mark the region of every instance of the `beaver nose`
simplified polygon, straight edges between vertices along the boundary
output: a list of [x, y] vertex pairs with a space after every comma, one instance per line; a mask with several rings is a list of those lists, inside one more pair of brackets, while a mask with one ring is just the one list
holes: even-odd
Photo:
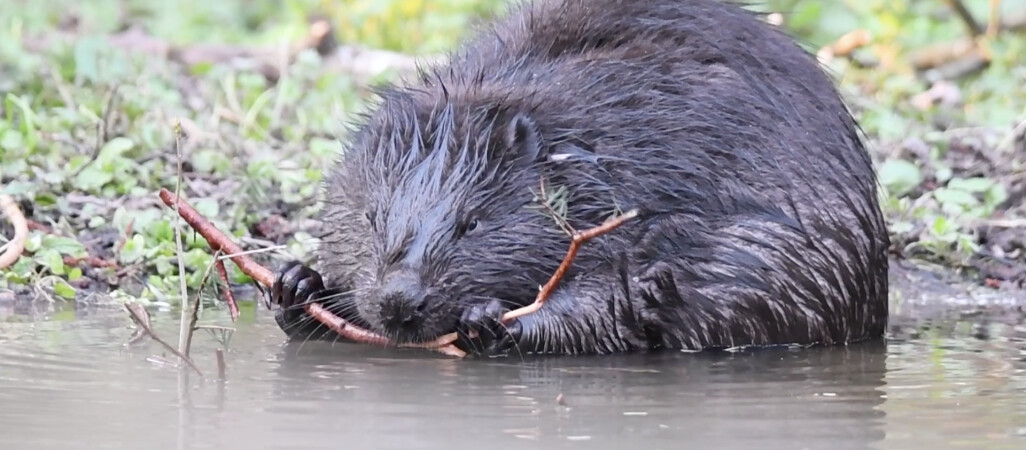
[[385, 327], [396, 332], [414, 332], [423, 323], [423, 313], [426, 307], [426, 300], [422, 286], [417, 277], [411, 274], [401, 274], [389, 277], [382, 289], [381, 319]]

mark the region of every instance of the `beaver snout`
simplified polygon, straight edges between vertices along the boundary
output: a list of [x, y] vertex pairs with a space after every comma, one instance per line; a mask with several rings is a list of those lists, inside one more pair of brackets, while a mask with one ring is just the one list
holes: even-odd
[[417, 334], [423, 324], [427, 305], [426, 291], [416, 275], [399, 272], [387, 278], [381, 288], [379, 318], [382, 326], [388, 334], [399, 337], [404, 337]]

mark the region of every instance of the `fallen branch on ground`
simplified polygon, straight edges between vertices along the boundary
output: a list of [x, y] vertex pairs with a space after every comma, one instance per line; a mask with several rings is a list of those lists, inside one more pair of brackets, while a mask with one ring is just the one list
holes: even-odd
[[7, 218], [14, 228], [14, 235], [10, 241], [5, 245], [5, 249], [0, 255], [0, 269], [13, 265], [22, 255], [29, 234], [27, 221], [17, 204], [11, 196], [0, 194], [0, 210]]
[[65, 256], [63, 259], [63, 263], [67, 266], [79, 266], [81, 263], [94, 268], [118, 268], [118, 263], [113, 259], [106, 259], [94, 256], [77, 257]]
[[989, 18], [986, 30], [974, 20], [960, 0], [947, 0], [950, 6], [969, 31], [969, 36], [950, 42], [944, 42], [926, 46], [913, 52], [909, 58], [914, 69], [920, 72], [935, 69], [942, 69], [944, 79], [957, 79], [986, 68], [990, 64], [991, 56], [985, 43], [988, 39], [992, 39], [1000, 32], [1018, 32], [1026, 29], [1026, 10], [1015, 10], [999, 15], [999, 1], [991, 0]]
[[968, 29], [970, 36], [975, 38], [983, 36], [994, 38], [1001, 31], [1015, 31], [1026, 25], [1026, 10], [1014, 10], [1003, 14], [1001, 10], [1001, 0], [989, 0], [987, 23], [985, 27], [978, 22], [961, 0], [945, 0], [948, 5]]
[[[161, 189], [159, 196], [168, 207], [177, 208], [179, 215], [199, 234], [206, 240], [212, 249], [226, 253], [242, 271], [266, 287], [272, 287], [274, 279], [273, 272], [250, 259], [242, 249], [187, 203], [166, 189]], [[568, 251], [560, 265], [545, 285], [541, 287], [533, 304], [505, 313], [501, 320], [506, 323], [522, 316], [536, 312], [543, 306], [571, 265], [581, 246], [590, 239], [610, 232], [629, 220], [637, 216], [637, 210], [631, 210], [596, 227], [582, 231], [574, 231]], [[343, 337], [356, 342], [384, 346], [394, 345], [389, 339], [351, 324], [315, 303], [309, 303], [303, 306], [308, 314]], [[398, 345], [402, 347], [426, 348], [452, 356], [462, 357], [466, 354], [453, 344], [457, 339], [456, 333], [450, 333], [430, 342], [424, 343]]]
[[[966, 38], [950, 42], [946, 42], [925, 46], [911, 53], [909, 59], [912, 68], [918, 72], [922, 72], [952, 64], [962, 63], [974, 68], [989, 65], [991, 56], [984, 47], [980, 46], [975, 39]], [[966, 74], [970, 71], [966, 69]]]
[[48, 226], [30, 219], [26, 219], [29, 231], [40, 231], [47, 234], [52, 234], [54, 233], [53, 229]]
[[843, 35], [831, 44], [823, 47], [817, 53], [817, 58], [824, 63], [836, 57], [849, 57], [854, 51], [867, 45], [871, 42], [872, 36], [868, 30], [861, 29], [857, 29]]

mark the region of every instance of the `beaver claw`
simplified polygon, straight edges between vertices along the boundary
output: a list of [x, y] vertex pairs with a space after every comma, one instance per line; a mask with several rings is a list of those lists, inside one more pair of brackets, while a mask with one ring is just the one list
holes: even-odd
[[516, 348], [521, 335], [521, 325], [519, 321], [515, 320], [507, 324], [501, 323], [501, 318], [508, 310], [496, 299], [488, 303], [467, 308], [464, 312], [457, 330], [458, 339], [456, 345], [470, 357], [478, 358], [483, 357], [499, 357], [508, 355], [510, 351]]
[[280, 309], [276, 313], [276, 320], [281, 328], [290, 337], [302, 331], [304, 322], [311, 322], [307, 318], [303, 305], [315, 300], [315, 295], [324, 291], [324, 285], [320, 274], [297, 261], [291, 261], [284, 264], [276, 270], [274, 282], [269, 292], [270, 302], [279, 305]]

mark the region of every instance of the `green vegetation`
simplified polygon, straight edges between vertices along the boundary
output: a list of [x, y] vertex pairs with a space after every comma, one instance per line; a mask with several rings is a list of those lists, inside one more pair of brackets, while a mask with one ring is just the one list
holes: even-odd
[[[835, 60], [830, 66], [839, 76], [842, 87], [870, 139], [882, 184], [886, 189], [885, 210], [888, 216], [895, 251], [907, 257], [925, 258], [957, 268], [971, 269], [970, 273], [995, 282], [1007, 281], [1022, 286], [1025, 276], [1022, 234], [1026, 188], [1026, 145], [1023, 140], [1026, 123], [1026, 67], [1021, 56], [1026, 54], [1026, 36], [1022, 11], [1026, 11], [1026, 2], [1004, 0], [1000, 17], [1016, 23], [1016, 30], [1006, 30], [991, 38], [979, 38], [980, 51], [990, 55], [990, 64], [979, 71], [943, 77], [939, 73], [952, 74], [959, 61], [935, 70], [913, 71], [914, 61], [939, 49], [952, 49], [969, 37], [966, 25], [946, 7], [945, 1], [903, 0], [899, 1], [845, 1], [845, 8], [824, 8], [824, 2], [792, 1], [792, 25], [812, 42], [823, 43], [836, 39], [836, 33], [854, 29], [869, 30], [874, 42], [854, 55], [853, 61]], [[987, 25], [988, 1], [964, 2], [983, 27]]]
[[[257, 64], [201, 62], [187, 65], [158, 51], [127, 52], [109, 36], [127, 29], [139, 30], [154, 41], [183, 46], [213, 43], [274, 49], [303, 39], [313, 16], [329, 18], [341, 45], [358, 45], [415, 55], [433, 55], [455, 44], [471, 21], [499, 10], [503, 0], [304, 0], [272, 1], [42, 0], [8, 0], [0, 11], [0, 178], [4, 192], [14, 197], [34, 224], [24, 257], [0, 275], [0, 290], [55, 299], [103, 300], [129, 297], [177, 304], [178, 273], [172, 214], [155, 198], [157, 189], [176, 187], [178, 149], [184, 154], [185, 196], [202, 212], [253, 249], [281, 244], [292, 256], [305, 257], [316, 242], [308, 220], [316, 209], [320, 171], [335, 158], [347, 119], [371, 99], [365, 84], [389, 80], [388, 71], [371, 81], [326, 63], [327, 57], [313, 50], [303, 51], [274, 78]], [[924, 107], [914, 99], [932, 86], [909, 68], [910, 54], [928, 45], [964, 38], [966, 29], [941, 0], [849, 1], [830, 7], [818, 0], [771, 1], [767, 9], [786, 12], [785, 21], [813, 51], [854, 29], [868, 29], [874, 40], [851, 59], [835, 58], [830, 63], [869, 137], [887, 195], [885, 202], [897, 253], [931, 259], [953, 267], [981, 269], [981, 276], [1021, 282], [1026, 273], [1021, 239], [999, 238], [1016, 228], [1000, 227], [982, 236], [980, 222], [1003, 213], [1005, 219], [1023, 218], [1024, 148], [1012, 131], [1026, 119], [1026, 34], [1008, 31], [984, 42], [993, 59], [984, 71], [933, 86], [955, 100]], [[201, 239], [185, 232], [185, 264], [190, 288], [196, 288], [211, 257]], [[1004, 0], [1005, 12], [1026, 9], [1025, 0]], [[971, 2], [976, 17], [987, 18], [986, 1]], [[86, 257], [116, 262], [116, 268], [90, 263]], [[228, 264], [234, 283], [247, 280]], [[176, 139], [175, 128], [180, 121], [186, 139]], [[1, 224], [0, 236], [12, 236], [8, 224]]]

